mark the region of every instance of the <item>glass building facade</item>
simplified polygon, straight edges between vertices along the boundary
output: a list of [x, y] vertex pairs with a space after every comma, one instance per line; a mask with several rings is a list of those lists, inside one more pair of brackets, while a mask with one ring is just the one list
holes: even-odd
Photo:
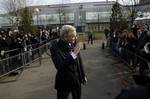
[[[78, 31], [102, 31], [107, 28], [109, 28], [110, 17], [111, 15], [111, 11], [112, 5], [116, 2], [112, 1], [108, 1], [110, 2], [98, 2], [80, 3], [74, 3], [66, 4], [48, 5], [36, 6], [32, 6], [28, 7], [33, 11], [33, 25], [48, 26], [60, 26], [64, 24], [71, 24], [75, 26], [80, 30]], [[0, 24], [2, 27], [6, 25], [10, 25], [9, 24], [8, 20], [6, 23], [8, 24], [3, 24], [1, 18], [0, 20]], [[38, 11], [34, 10], [36, 9], [40, 10]]]

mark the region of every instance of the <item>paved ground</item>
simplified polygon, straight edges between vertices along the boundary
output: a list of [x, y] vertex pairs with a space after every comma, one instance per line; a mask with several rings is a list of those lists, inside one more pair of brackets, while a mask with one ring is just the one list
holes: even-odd
[[[125, 84], [123, 80], [128, 73], [126, 68], [124, 68], [122, 64], [114, 64], [116, 61], [116, 59], [109, 55], [107, 51], [101, 49], [101, 45], [100, 41], [95, 41], [97, 42], [93, 44], [95, 45], [87, 45], [87, 49], [86, 50], [82, 50], [81, 53], [83, 60], [88, 79], [88, 82], [86, 86], [83, 86], [83, 90], [82, 99], [114, 99], [115, 96], [119, 93], [121, 89]], [[23, 71], [19, 78], [16, 82], [12, 82], [0, 84], [0, 99], [56, 99], [56, 92], [54, 89], [54, 83], [55, 75], [56, 71], [50, 58], [50, 57], [46, 56], [48, 57], [42, 60], [42, 66], [34, 68], [30, 68]], [[38, 63], [34, 64], [32, 65], [38, 65]]]

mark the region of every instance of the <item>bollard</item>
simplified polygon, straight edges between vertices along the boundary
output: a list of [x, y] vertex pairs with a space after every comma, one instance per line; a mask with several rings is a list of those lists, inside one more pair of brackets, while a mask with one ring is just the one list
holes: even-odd
[[105, 49], [105, 44], [106, 43], [102, 42], [102, 49]]
[[84, 42], [83, 44], [83, 50], [87, 49], [86, 48], [86, 44]]

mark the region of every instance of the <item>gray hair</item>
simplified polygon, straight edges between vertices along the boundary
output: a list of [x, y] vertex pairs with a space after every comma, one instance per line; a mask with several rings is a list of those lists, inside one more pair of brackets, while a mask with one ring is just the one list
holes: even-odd
[[69, 32], [76, 31], [76, 28], [74, 26], [70, 25], [63, 25], [60, 32], [60, 37], [63, 39], [67, 36]]

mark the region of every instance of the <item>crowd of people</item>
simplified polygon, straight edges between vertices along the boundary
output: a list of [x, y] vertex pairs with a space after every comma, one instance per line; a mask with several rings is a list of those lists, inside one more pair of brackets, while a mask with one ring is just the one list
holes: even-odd
[[132, 27], [132, 31], [125, 30], [121, 31], [114, 32], [114, 31], [106, 36], [110, 43], [109, 43], [111, 48], [112, 48], [113, 55], [115, 56], [119, 55], [122, 58], [129, 64], [132, 66], [139, 66], [139, 72], [142, 73], [146, 70], [149, 69], [148, 64], [148, 63], [150, 60], [150, 33], [148, 25], [142, 25], [137, 27], [136, 24], [133, 29]]
[[33, 48], [32, 49], [36, 48], [40, 45], [50, 40], [51, 39], [55, 38], [59, 35], [58, 34], [56, 31], [44, 30], [40, 29], [42, 30], [37, 31], [37, 33], [23, 33], [25, 32], [14, 30], [16, 31], [0, 31], [0, 57], [2, 58], [6, 52], [9, 53], [11, 54], [9, 55], [15, 55], [22, 52], [29, 50], [29, 48]]
[[132, 87], [134, 86], [127, 88], [129, 89], [123, 89], [120, 94], [115, 98], [118, 99], [150, 99], [149, 91], [150, 89], [150, 70], [149, 66], [150, 58], [150, 32], [149, 27], [147, 24], [143, 24], [138, 26], [135, 25], [131, 30], [131, 31], [126, 30], [120, 31], [112, 31], [114, 30], [109, 31], [105, 31], [105, 35], [107, 39], [109, 47], [111, 48], [114, 56], [118, 56], [119, 58], [125, 62], [130, 66], [132, 70], [136, 71], [136, 73], [132, 75], [133, 79], [137, 85], [137, 86]]
[[[40, 29], [37, 33], [25, 33], [21, 31], [13, 30], [15, 31], [1, 31], [0, 34], [0, 75], [8, 72], [14, 69], [23, 65], [23, 62], [24, 60], [24, 64], [28, 64], [29, 63], [36, 58], [40, 57], [40, 53], [41, 55], [45, 50], [45, 48], [40, 48], [40, 46], [45, 44], [51, 40], [57, 38], [59, 36], [59, 32], [54, 29], [48, 30], [44, 29]], [[20, 57], [21, 53], [24, 53], [24, 59], [23, 61], [22, 61]]]

